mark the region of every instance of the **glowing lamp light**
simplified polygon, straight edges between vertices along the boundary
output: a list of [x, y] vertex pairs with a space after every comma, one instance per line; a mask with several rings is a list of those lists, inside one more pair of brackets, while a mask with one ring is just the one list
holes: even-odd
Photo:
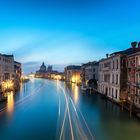
[[9, 90], [13, 90], [14, 84], [12, 80], [7, 80], [3, 82], [2, 83], [2, 90], [4, 91]]

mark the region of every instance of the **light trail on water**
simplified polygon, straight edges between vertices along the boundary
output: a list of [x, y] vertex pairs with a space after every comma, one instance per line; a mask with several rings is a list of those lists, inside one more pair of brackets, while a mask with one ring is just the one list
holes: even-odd
[[[65, 87], [62, 87], [59, 83], [59, 86], [62, 91], [66, 101], [66, 108], [63, 122], [60, 135], [61, 137], [58, 139], [61, 140], [63, 131], [64, 131], [64, 125], [66, 117], [66, 113], [68, 113], [70, 126], [72, 139], [73, 140], [74, 138], [73, 130], [74, 132], [72, 125], [72, 118], [73, 118], [75, 121], [73, 122], [75, 123], [78, 130], [81, 136], [80, 137], [85, 139], [89, 139], [88, 138], [86, 135], [86, 133], [85, 133], [83, 128], [81, 127], [82, 126], [81, 119], [80, 121], [78, 113], [79, 111], [80, 116], [81, 116], [84, 123], [90, 136], [92, 140], [94, 140], [94, 137], [89, 127], [88, 126], [88, 125], [83, 115], [78, 106], [79, 105], [75, 105], [71, 97], [69, 97], [71, 96], [67, 94], [67, 96], [64, 88]], [[69, 103], [71, 103], [72, 107], [74, 111], [71, 112], [74, 113], [75, 113], [76, 117], [75, 119], [74, 118], [74, 116], [72, 117], [70, 111], [69, 107]], [[77, 111], [78, 108], [78, 112]], [[81, 126], [79, 125], [81, 124]], [[70, 102], [69, 101], [70, 99]]]

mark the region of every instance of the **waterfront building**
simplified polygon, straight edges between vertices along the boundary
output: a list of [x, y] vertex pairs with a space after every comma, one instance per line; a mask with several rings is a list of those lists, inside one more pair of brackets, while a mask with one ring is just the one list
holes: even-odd
[[14, 61], [14, 56], [12, 55], [0, 54], [0, 100], [3, 100], [3, 96], [4, 98], [3, 94], [4, 92], [9, 91], [18, 90], [20, 86], [20, 79], [22, 74], [21, 70], [22, 72], [21, 67], [21, 63]]
[[64, 81], [65, 80], [64, 73], [62, 72], [55, 71], [57, 72], [52, 72], [51, 75], [51, 79]]
[[14, 56], [12, 55], [0, 54], [0, 80], [1, 82], [7, 80], [12, 80], [14, 76]]
[[80, 77], [81, 73], [81, 66], [69, 65], [71, 66], [67, 66], [65, 69], [65, 81], [68, 82], [77, 83], [77, 84], [81, 83], [81, 75]]
[[9, 89], [13, 88], [14, 72], [14, 56], [12, 55], [0, 54], [0, 90], [2, 91], [6, 91], [4, 90], [11, 88]]
[[100, 60], [99, 65], [99, 76], [98, 87], [98, 91], [102, 94], [106, 96], [114, 101], [119, 102], [122, 100], [125, 100], [127, 95], [127, 84], [126, 86], [127, 80], [127, 69], [124, 61], [126, 57], [125, 53], [128, 51], [123, 51], [125, 52], [116, 52], [110, 55], [110, 57], [107, 53], [107, 57], [104, 59]]
[[14, 79], [14, 87], [15, 91], [19, 90], [20, 89], [20, 85], [22, 73], [22, 66], [20, 62], [14, 61], [14, 74], [15, 72]]
[[138, 48], [137, 46], [137, 42], [132, 42], [133, 50], [132, 54], [128, 55], [127, 60], [127, 65], [128, 63], [127, 69], [128, 67], [127, 74], [127, 78], [128, 82], [127, 80], [128, 92], [128, 102], [130, 102], [131, 104], [131, 101], [134, 106], [135, 104], [135, 107], [140, 108], [140, 41], [138, 44]]
[[51, 71], [51, 73], [50, 71], [48, 75], [49, 77], [47, 78], [54, 79], [55, 79], [56, 75], [60, 74], [59, 73], [58, 71]]
[[83, 64], [82, 63], [81, 70], [81, 78], [83, 88], [84, 87], [88, 87], [86, 88], [90, 87], [97, 88], [98, 75], [100, 74], [98, 74], [99, 62], [95, 61], [91, 62], [90, 62]]
[[55, 75], [59, 74], [59, 72], [55, 70], [54, 71], [51, 65], [50, 65], [47, 67], [46, 67], [44, 62], [43, 61], [42, 65], [41, 65], [39, 70], [37, 72], [36, 70], [35, 77], [38, 78], [42, 78], [53, 79]]

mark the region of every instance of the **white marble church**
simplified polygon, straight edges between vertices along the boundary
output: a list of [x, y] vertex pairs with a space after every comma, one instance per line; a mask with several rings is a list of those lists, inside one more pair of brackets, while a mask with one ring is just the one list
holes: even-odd
[[42, 78], [46, 78], [48, 75], [48, 74], [52, 72], [52, 66], [48, 66], [47, 69], [44, 62], [43, 61], [42, 65], [41, 65], [39, 70], [37, 71], [36, 72], [35, 76], [38, 77]]

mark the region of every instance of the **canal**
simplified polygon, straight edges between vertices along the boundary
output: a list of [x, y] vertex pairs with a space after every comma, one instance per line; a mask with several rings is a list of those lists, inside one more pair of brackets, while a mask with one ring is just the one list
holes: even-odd
[[107, 100], [101, 98], [99, 94], [93, 93], [92, 94], [83, 92], [77, 86], [73, 84], [69, 86], [62, 82], [58, 81], [54, 81], [42, 79], [31, 79], [31, 81], [27, 83], [23, 84], [20, 91], [14, 95], [14, 93], [7, 93], [8, 99], [7, 103], [0, 103], [0, 139], [3, 140], [41, 140], [92, 140], [140, 140], [140, 120], [133, 116], [132, 118], [129, 117], [129, 113], [125, 110], [122, 112], [119, 106]]

